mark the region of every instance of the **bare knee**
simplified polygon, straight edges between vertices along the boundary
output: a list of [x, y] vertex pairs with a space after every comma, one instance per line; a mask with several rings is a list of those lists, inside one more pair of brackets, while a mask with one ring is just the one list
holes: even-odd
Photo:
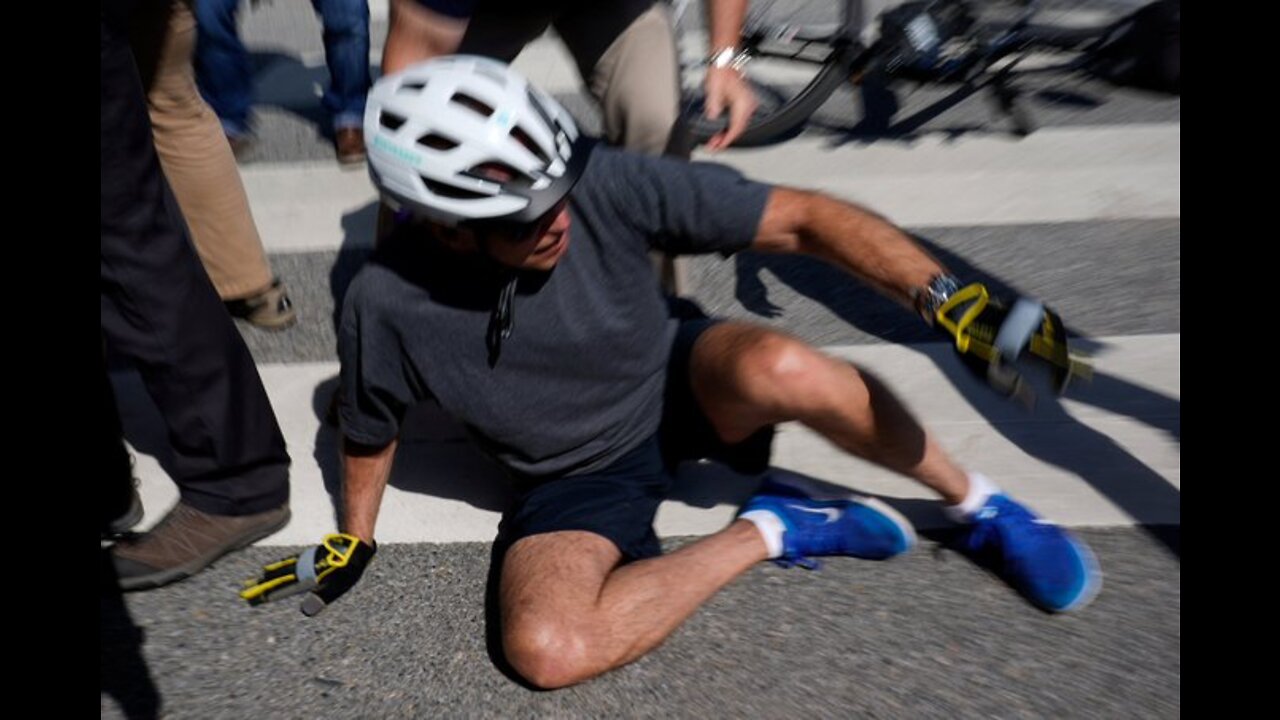
[[709, 330], [695, 347], [690, 370], [694, 393], [721, 440], [728, 443], [740, 442], [762, 427], [776, 423], [810, 418], [831, 404], [838, 375], [851, 371], [802, 342], [783, 334], [761, 328], [726, 324]]
[[515, 618], [503, 628], [503, 643], [507, 661], [528, 682], [542, 689], [554, 689], [566, 687], [586, 679], [593, 674], [588, 664], [589, 656], [585, 637], [564, 622]]
[[503, 562], [500, 596], [502, 639], [505, 655], [512, 668], [531, 684], [547, 689], [565, 687], [597, 675], [610, 667], [603, 648], [607, 638], [596, 607], [600, 591], [609, 574], [621, 560], [621, 553], [613, 543], [600, 535], [584, 531], [558, 531], [523, 537], [506, 552]]
[[781, 420], [795, 419], [822, 400], [834, 362], [814, 349], [797, 340], [783, 335], [768, 333], [757, 338], [739, 355], [734, 372], [734, 380], [744, 398], [754, 405], [765, 409]]

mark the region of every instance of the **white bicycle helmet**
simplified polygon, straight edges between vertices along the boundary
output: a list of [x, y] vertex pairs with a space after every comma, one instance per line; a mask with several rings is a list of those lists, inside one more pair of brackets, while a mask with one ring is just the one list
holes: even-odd
[[[425, 61], [378, 80], [369, 95], [363, 124], [372, 181], [391, 205], [448, 225], [477, 220], [499, 220], [515, 223], [533, 222], [555, 206], [570, 190], [585, 166], [592, 142], [580, 134], [572, 118], [558, 103], [500, 61], [476, 56], [452, 55]], [[497, 181], [484, 171], [494, 167], [511, 180]]]

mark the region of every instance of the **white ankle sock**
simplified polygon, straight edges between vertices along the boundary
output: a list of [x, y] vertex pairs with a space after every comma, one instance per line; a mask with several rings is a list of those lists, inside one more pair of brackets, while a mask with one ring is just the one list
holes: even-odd
[[785, 527], [780, 518], [773, 512], [766, 510], [754, 510], [741, 514], [739, 518], [752, 522], [760, 533], [765, 544], [770, 559], [780, 557], [783, 550], [783, 544], [782, 537]]
[[964, 500], [960, 504], [945, 506], [945, 513], [955, 522], [970, 522], [973, 517], [985, 504], [990, 497], [1000, 492], [999, 488], [987, 477], [979, 473], [969, 473], [970, 488]]

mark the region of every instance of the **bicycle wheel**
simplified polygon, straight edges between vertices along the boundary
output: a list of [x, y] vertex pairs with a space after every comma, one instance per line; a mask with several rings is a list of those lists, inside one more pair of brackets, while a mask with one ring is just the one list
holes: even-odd
[[[758, 146], [774, 141], [802, 125], [848, 77], [862, 49], [842, 37], [843, 19], [839, 3], [817, 3], [792, 0], [769, 2], [754, 0], [744, 25], [743, 44], [753, 54], [745, 73], [755, 92], [759, 106], [734, 146]], [[704, 117], [703, 79], [705, 75], [708, 46], [704, 7], [701, 0], [677, 0], [672, 4], [680, 63], [682, 91], [682, 123], [692, 142], [700, 144], [727, 126], [726, 112], [713, 122]]]

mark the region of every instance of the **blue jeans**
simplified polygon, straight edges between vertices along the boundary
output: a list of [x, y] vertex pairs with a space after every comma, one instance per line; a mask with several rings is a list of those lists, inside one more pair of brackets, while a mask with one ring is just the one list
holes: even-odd
[[[198, 85], [204, 98], [217, 114], [228, 136], [241, 135], [249, 131], [248, 117], [253, 98], [253, 78], [250, 57], [237, 32], [237, 14], [242, 0], [196, 0], [195, 5], [198, 32], [194, 66]], [[362, 126], [367, 93], [371, 85], [368, 0], [311, 0], [323, 26], [323, 40], [330, 80], [321, 103], [332, 116], [334, 129]]]

